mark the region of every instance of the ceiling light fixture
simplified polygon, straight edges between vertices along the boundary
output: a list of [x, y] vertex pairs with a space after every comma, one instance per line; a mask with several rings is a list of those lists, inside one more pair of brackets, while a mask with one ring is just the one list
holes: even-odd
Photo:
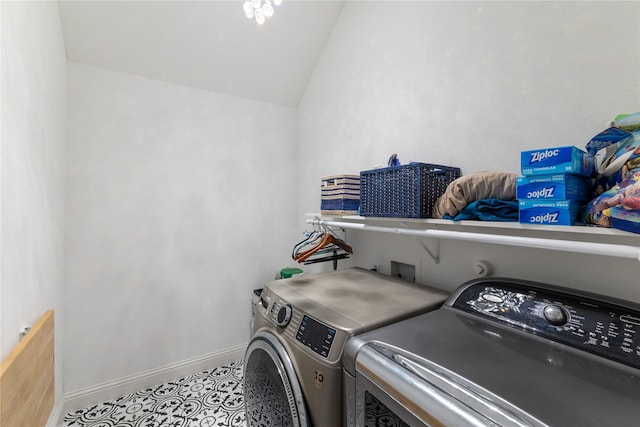
[[243, 4], [243, 8], [246, 16], [249, 20], [255, 18], [256, 22], [260, 25], [264, 24], [267, 18], [271, 17], [274, 13], [274, 5], [279, 6], [282, 0], [246, 0]]

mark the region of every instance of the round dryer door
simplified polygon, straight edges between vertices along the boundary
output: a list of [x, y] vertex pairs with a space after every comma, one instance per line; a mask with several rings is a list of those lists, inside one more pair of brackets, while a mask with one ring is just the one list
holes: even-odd
[[245, 354], [244, 363], [244, 391], [246, 414], [249, 427], [260, 426], [280, 426], [305, 427], [309, 425], [302, 392], [298, 379], [290, 359], [284, 347], [273, 334], [265, 332], [259, 332], [253, 336]]

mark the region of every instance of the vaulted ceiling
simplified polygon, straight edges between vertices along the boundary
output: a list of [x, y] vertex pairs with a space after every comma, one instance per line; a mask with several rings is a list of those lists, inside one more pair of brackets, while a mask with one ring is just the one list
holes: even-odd
[[243, 14], [242, 0], [226, 1], [61, 1], [59, 6], [68, 60], [188, 86], [281, 105], [296, 107], [300, 101], [313, 70], [343, 5], [343, 1], [317, 1], [283, 0], [271, 18], [261, 26]]

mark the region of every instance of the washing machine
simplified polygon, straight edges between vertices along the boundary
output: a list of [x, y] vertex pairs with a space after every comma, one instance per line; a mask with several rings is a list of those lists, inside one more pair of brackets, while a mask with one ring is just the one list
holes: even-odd
[[640, 423], [640, 305], [559, 286], [516, 279], [491, 278], [474, 280], [461, 286], [441, 308], [351, 338], [345, 348], [343, 360], [345, 387], [345, 423], [347, 427], [364, 427], [384, 425], [421, 427], [433, 426], [576, 427], [637, 427]]
[[406, 282], [360, 268], [350, 269], [273, 281], [265, 286], [256, 305], [253, 334], [246, 351], [244, 361], [244, 395], [248, 426], [293, 426], [336, 427], [342, 425], [342, 355], [345, 344], [350, 337], [400, 320], [436, 309], [447, 299], [448, 293], [428, 286]]

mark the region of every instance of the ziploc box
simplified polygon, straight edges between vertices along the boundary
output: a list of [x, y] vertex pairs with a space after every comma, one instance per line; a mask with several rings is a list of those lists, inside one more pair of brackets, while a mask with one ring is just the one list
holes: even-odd
[[531, 200], [527, 199], [519, 201], [519, 222], [525, 224], [556, 225], [573, 225], [579, 222], [579, 215], [581, 207], [581, 202], [570, 200]]
[[592, 177], [595, 172], [595, 164], [593, 156], [590, 156], [585, 152], [574, 146], [561, 147], [541, 149], [521, 152], [521, 169], [523, 175], [534, 175], [564, 173], [574, 174]]
[[552, 175], [534, 175], [519, 177], [516, 180], [516, 198], [519, 200], [529, 199], [546, 200], [571, 200], [586, 201], [592, 198], [590, 190], [592, 185], [592, 179], [576, 175], [564, 174], [556, 174]]

